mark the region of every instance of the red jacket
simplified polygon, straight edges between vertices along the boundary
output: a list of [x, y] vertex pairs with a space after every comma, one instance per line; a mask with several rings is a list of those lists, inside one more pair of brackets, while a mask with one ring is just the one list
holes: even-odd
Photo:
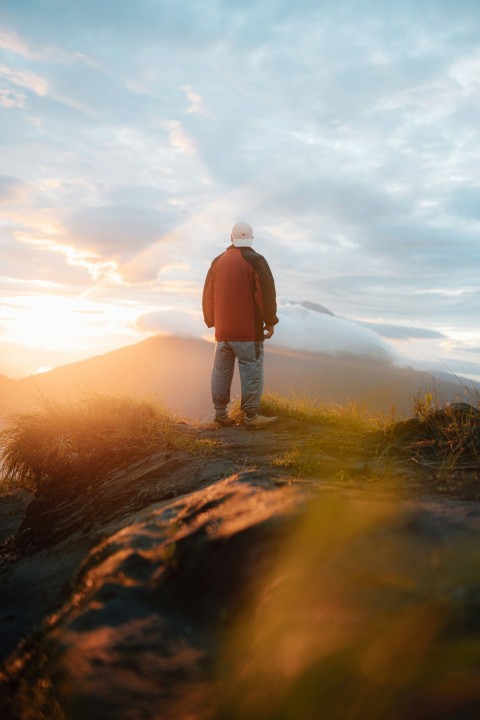
[[276, 314], [276, 294], [273, 276], [265, 258], [249, 247], [238, 248], [232, 245], [223, 253], [213, 260], [205, 281], [203, 293], [203, 310], [205, 323], [209, 327], [215, 327], [215, 340], [220, 341], [262, 341], [264, 324], [275, 325], [278, 321]]

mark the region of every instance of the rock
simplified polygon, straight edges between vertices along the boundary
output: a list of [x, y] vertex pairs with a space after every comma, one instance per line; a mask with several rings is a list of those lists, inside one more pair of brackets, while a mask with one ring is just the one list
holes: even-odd
[[215, 662], [215, 650], [222, 627], [231, 622], [247, 601], [256, 581], [272, 568], [284, 539], [292, 531], [302, 503], [300, 493], [292, 487], [279, 491], [264, 474], [247, 470], [173, 501], [154, 504], [130, 517], [127, 525], [92, 549], [78, 575], [70, 597], [63, 609], [44, 624], [39, 633], [8, 661], [2, 680], [5, 717], [21, 716], [27, 707], [34, 717], [41, 717], [45, 707], [54, 708], [59, 717], [77, 718], [192, 717], [214, 704], [212, 668]]

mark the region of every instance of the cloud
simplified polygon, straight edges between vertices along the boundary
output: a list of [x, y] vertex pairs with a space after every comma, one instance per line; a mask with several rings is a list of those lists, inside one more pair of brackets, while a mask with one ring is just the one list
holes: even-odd
[[70, 266], [75, 267], [84, 268], [95, 282], [106, 279], [115, 284], [121, 282], [117, 263], [113, 261], [104, 261], [95, 253], [87, 251], [83, 251], [71, 246], [53, 242], [44, 244], [44, 249], [63, 255]]
[[[395, 325], [391, 325], [379, 322], [369, 322], [358, 320], [352, 321], [347, 318], [343, 318], [350, 323], [353, 322], [356, 326], [367, 328], [383, 338], [398, 340], [419, 339], [445, 339], [447, 336], [443, 333], [432, 329]], [[333, 313], [321, 304], [306, 300], [298, 301], [290, 300], [281, 302], [279, 304], [298, 305], [308, 310], [311, 310], [317, 313], [334, 317]]]
[[37, 53], [31, 49], [25, 41], [15, 32], [0, 29], [0, 48], [21, 56], [27, 59], [36, 59], [39, 57]]
[[6, 108], [21, 108], [25, 107], [26, 96], [25, 94], [14, 89], [0, 89], [0, 105]]
[[453, 190], [447, 207], [453, 214], [480, 221], [480, 187], [464, 187]]
[[0, 205], [9, 205], [18, 203], [24, 200], [30, 189], [29, 185], [18, 178], [7, 176], [0, 176]]
[[57, 286], [63, 287], [66, 292], [76, 293], [82, 291], [89, 276], [85, 269], [79, 266], [73, 266], [65, 262], [65, 255], [59, 251], [51, 252], [53, 241], [46, 241], [42, 244], [37, 243], [33, 244], [27, 240], [25, 228], [12, 227], [7, 230], [3, 229], [0, 247], [0, 265], [2, 278], [0, 282], [0, 291], [11, 293], [13, 299], [17, 292], [28, 295], [35, 287], [47, 291]]
[[[349, 354], [372, 357], [378, 360], [390, 362], [394, 357], [393, 353], [377, 334], [351, 321], [309, 308], [300, 302], [293, 301], [279, 306], [278, 314], [280, 322], [275, 328], [275, 335], [267, 342], [273, 346], [299, 350], [308, 352], [334, 355]], [[141, 332], [186, 335], [196, 337], [212, 336], [212, 331], [207, 330], [200, 310], [194, 311], [168, 307], [163, 309], [143, 314], [137, 319], [136, 326]]]
[[36, 42], [35, 47], [13, 30], [0, 29], [0, 49], [21, 57], [29, 61], [36, 61], [55, 60], [65, 62], [70, 62], [80, 60], [88, 63], [92, 63], [92, 58], [78, 52], [66, 52], [59, 47], [48, 46], [40, 48]]
[[125, 206], [140, 209], [150, 209], [170, 203], [163, 189], [154, 185], [128, 185], [114, 184], [102, 193], [104, 199], [107, 204], [114, 207]]
[[139, 316], [136, 322], [136, 327], [140, 332], [159, 334], [170, 334], [180, 336], [197, 337], [201, 337], [207, 333], [203, 320], [203, 316], [201, 312], [184, 311], [173, 308], [166, 308], [161, 310], [150, 312]]
[[392, 352], [378, 335], [371, 330], [360, 326], [348, 320], [318, 312], [298, 304], [287, 304], [279, 307], [278, 311], [279, 323], [276, 327], [274, 336], [270, 342], [275, 346], [332, 355], [349, 354], [372, 357], [379, 360], [390, 361], [394, 358]]
[[186, 85], [182, 87], [190, 104], [187, 109], [187, 113], [191, 114], [190, 113], [202, 115], [206, 117], [211, 117], [205, 108], [204, 104], [204, 100], [202, 96], [193, 90], [192, 86]]
[[69, 240], [77, 247], [84, 248], [94, 251], [103, 257], [124, 260], [132, 257], [140, 253], [142, 249], [153, 243], [161, 241], [172, 229], [179, 217], [173, 208], [162, 210], [151, 208], [120, 205], [106, 205], [95, 207], [87, 207], [75, 212], [64, 220]]
[[479, 354], [480, 356], [480, 346], [474, 347], [470, 347], [458, 346], [454, 348], [457, 351], [469, 353]]
[[381, 323], [356, 321], [357, 324], [363, 327], [369, 328], [383, 337], [391, 339], [399, 339], [403, 340], [410, 339], [439, 339], [446, 338], [445, 334], [431, 329], [385, 324]]
[[168, 130], [169, 136], [169, 140], [172, 147], [184, 154], [188, 156], [194, 156], [197, 152], [194, 141], [187, 134], [179, 121], [174, 120], [164, 121], [163, 126]]
[[48, 85], [47, 81], [42, 77], [28, 70], [20, 70], [6, 66], [0, 66], [0, 75], [9, 82], [17, 86], [24, 88], [33, 92], [39, 96], [43, 96], [47, 93]]

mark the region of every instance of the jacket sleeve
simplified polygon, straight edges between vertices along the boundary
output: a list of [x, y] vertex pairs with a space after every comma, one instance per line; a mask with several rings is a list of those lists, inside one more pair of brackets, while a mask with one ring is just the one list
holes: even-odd
[[262, 311], [264, 323], [268, 325], [274, 325], [278, 323], [276, 297], [276, 290], [273, 276], [267, 261], [261, 256], [256, 265], [262, 297]]
[[206, 324], [208, 328], [214, 327], [215, 322], [214, 319], [214, 297], [213, 274], [213, 263], [209, 270], [204, 284], [202, 300], [202, 305], [205, 324]]

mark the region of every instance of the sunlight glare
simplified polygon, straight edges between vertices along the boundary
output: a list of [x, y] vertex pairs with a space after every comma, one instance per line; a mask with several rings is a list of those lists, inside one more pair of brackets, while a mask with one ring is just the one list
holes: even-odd
[[136, 313], [134, 309], [120, 304], [100, 304], [84, 298], [69, 298], [52, 295], [16, 297], [15, 306], [9, 306], [8, 319], [8, 340], [26, 347], [66, 351], [81, 351], [97, 339], [120, 330], [125, 331], [125, 326], [132, 323]]

